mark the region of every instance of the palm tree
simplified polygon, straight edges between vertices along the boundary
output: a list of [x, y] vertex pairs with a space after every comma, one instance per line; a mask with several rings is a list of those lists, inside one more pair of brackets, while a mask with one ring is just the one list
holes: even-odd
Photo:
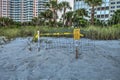
[[44, 6], [48, 7], [52, 12], [53, 14], [53, 22], [56, 23], [57, 19], [57, 13], [58, 7], [57, 0], [50, 0], [51, 1]]
[[83, 9], [79, 9], [75, 11], [77, 15], [82, 17], [87, 16], [88, 16], [88, 14], [86, 10], [82, 8]]
[[91, 24], [94, 25], [94, 17], [95, 7], [101, 5], [102, 4], [102, 0], [85, 0], [85, 4], [86, 3], [90, 6], [92, 7], [91, 12]]
[[53, 15], [52, 11], [48, 9], [48, 10], [45, 11], [40, 13], [39, 17], [41, 21], [45, 22], [44, 23], [48, 22], [52, 22], [53, 16]]
[[48, 10], [45, 11], [40, 13], [39, 18], [41, 18], [45, 20], [51, 20], [53, 17], [52, 11], [48, 9]]
[[65, 1], [64, 1], [60, 3], [59, 4], [59, 9], [62, 10], [63, 10], [63, 27], [64, 27], [65, 15], [67, 9], [72, 9], [70, 6], [69, 2]]
[[[73, 14], [73, 18], [72, 19], [74, 26], [79, 26], [79, 25], [81, 26], [85, 23], [84, 22], [88, 21], [87, 20], [83, 18], [88, 16], [88, 12], [84, 9], [83, 8], [81, 9], [76, 10]], [[82, 24], [82, 25], [81, 25], [81, 24]]]
[[109, 23], [116, 24], [120, 24], [120, 9], [116, 11], [115, 12], [111, 18], [109, 22]]
[[68, 26], [72, 26], [72, 21], [73, 13], [75, 12], [71, 11], [69, 11], [65, 13], [65, 20], [66, 20], [65, 24]]

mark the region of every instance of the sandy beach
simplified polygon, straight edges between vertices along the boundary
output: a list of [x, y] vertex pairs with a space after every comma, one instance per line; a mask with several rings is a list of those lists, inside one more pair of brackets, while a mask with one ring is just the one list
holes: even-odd
[[84, 38], [77, 41], [78, 45], [79, 57], [77, 60], [75, 57], [75, 45], [76, 45], [73, 39], [71, 38], [54, 38], [50, 37], [52, 38], [42, 38], [41, 40], [40, 47], [40, 51], [38, 51], [38, 44], [33, 42], [33, 43], [30, 42], [32, 38], [17, 38], [5, 44], [1, 44], [0, 47], [0, 80], [120, 80], [120, 40], [96, 40], [84, 39]]

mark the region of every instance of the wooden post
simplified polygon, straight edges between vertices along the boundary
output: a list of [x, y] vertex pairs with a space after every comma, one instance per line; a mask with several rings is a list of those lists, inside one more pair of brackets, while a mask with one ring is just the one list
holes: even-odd
[[40, 51], [40, 33], [41, 32], [37, 31], [38, 37], [38, 51]]
[[78, 47], [78, 41], [80, 38], [80, 29], [79, 28], [77, 29], [78, 28], [74, 29], [73, 34], [74, 34], [75, 46], [76, 50], [74, 51], [76, 52], [75, 55], [75, 56], [77, 60], [79, 56]]
[[78, 52], [79, 54], [78, 50], [78, 46], [76, 46], [76, 58], [77, 60], [79, 56], [77, 55], [79, 55]]
[[77, 60], [79, 56], [78, 45], [78, 40], [75, 40], [75, 50], [76, 48], [75, 53], [76, 51], [75, 56]]

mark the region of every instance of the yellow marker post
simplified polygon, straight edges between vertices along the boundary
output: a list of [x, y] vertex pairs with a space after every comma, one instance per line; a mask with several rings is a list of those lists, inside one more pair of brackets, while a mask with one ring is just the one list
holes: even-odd
[[75, 42], [76, 52], [76, 59], [77, 59], [79, 54], [78, 53], [78, 44], [77, 43], [80, 38], [80, 29], [74, 29], [73, 34]]
[[84, 35], [80, 33], [80, 29], [74, 29], [73, 33], [74, 37], [74, 40], [79, 40], [81, 36], [82, 37]]
[[80, 29], [74, 29], [73, 33], [74, 37], [74, 40], [79, 40], [80, 38]]
[[79, 40], [81, 36], [82, 36], [84, 35], [80, 33], [80, 29], [74, 29], [73, 33], [75, 42], [76, 50], [76, 59], [77, 59], [79, 54], [78, 49], [78, 40]]

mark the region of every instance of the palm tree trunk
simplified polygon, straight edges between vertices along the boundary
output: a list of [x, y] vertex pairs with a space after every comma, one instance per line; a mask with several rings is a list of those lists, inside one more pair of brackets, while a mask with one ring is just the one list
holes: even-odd
[[56, 26], [56, 11], [54, 9], [53, 14], [53, 18], [54, 26]]
[[72, 19], [69, 19], [68, 24], [69, 22], [68, 26], [72, 26]]
[[64, 8], [63, 13], [63, 26], [64, 28], [65, 16], [66, 8]]
[[53, 11], [53, 20], [55, 23], [55, 11]]
[[91, 14], [91, 25], [94, 25], [94, 5], [92, 5]]

